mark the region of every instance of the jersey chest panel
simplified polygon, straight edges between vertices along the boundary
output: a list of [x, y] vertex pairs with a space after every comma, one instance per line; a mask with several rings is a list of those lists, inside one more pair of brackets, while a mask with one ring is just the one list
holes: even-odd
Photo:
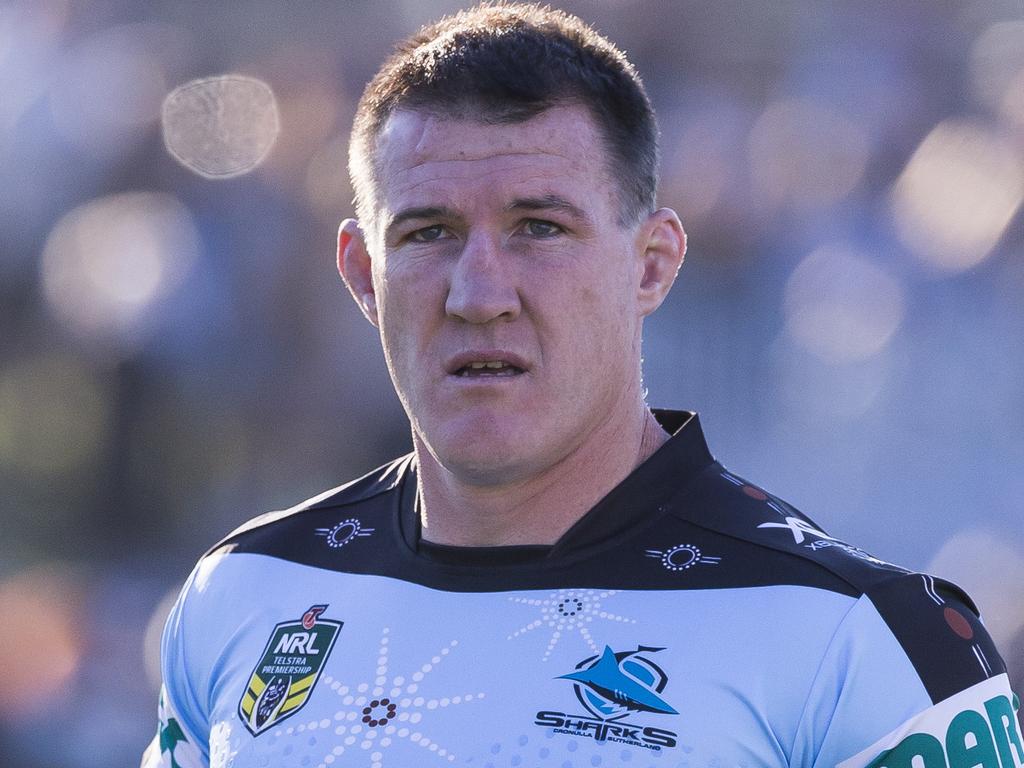
[[270, 766], [285, 768], [405, 768], [409, 766], [583, 766], [786, 765], [800, 712], [836, 627], [855, 600], [826, 590], [789, 586], [707, 590], [607, 590], [574, 588], [497, 592], [448, 592], [381, 576], [332, 573], [254, 554], [224, 557], [208, 577], [209, 603], [228, 615], [193, 618], [192, 625], [225, 627], [193, 641], [210, 649], [193, 654], [206, 668], [193, 670], [209, 703], [211, 768]]

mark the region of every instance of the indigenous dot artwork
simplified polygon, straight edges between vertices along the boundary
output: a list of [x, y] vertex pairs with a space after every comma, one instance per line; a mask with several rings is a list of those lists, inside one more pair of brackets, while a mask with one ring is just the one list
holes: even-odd
[[450, 707], [469, 705], [485, 698], [484, 692], [462, 692], [434, 691], [429, 679], [431, 674], [458, 647], [458, 640], [453, 640], [417, 668], [404, 674], [391, 675], [389, 657], [391, 640], [389, 628], [385, 627], [382, 632], [372, 681], [352, 685], [326, 674], [322, 682], [339, 697], [342, 706], [332, 716], [281, 729], [276, 732], [277, 736], [323, 731], [320, 741], [331, 745], [318, 764], [317, 768], [331, 766], [346, 752], [356, 750], [369, 753], [369, 768], [384, 768], [386, 751], [399, 740], [405, 740], [419, 746], [442, 762], [453, 763], [457, 758], [450, 745], [441, 744], [431, 738], [430, 719], [433, 711]]
[[547, 598], [509, 597], [510, 601], [538, 609], [539, 615], [527, 624], [521, 626], [508, 635], [509, 641], [546, 626], [549, 631], [549, 639], [541, 660], [547, 662], [564, 634], [578, 634], [592, 652], [597, 653], [601, 650], [591, 634], [590, 626], [594, 621], [604, 622], [635, 623], [634, 619], [604, 610], [602, 606], [605, 600], [615, 595], [618, 591], [603, 591], [579, 589], [553, 591]]

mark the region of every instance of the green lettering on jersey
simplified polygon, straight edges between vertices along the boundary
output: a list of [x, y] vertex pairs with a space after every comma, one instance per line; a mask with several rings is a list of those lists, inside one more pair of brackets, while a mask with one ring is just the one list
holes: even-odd
[[[1013, 766], [1017, 764], [1024, 764], [1024, 748], [1021, 741], [1021, 736], [1017, 728], [1017, 720], [1014, 709], [1019, 707], [1019, 701], [1014, 694], [1014, 707], [1005, 696], [998, 696], [985, 701], [985, 708], [994, 733], [996, 746], [1003, 766]], [[1016, 764], [1011, 753], [1011, 746], [1016, 755]]]
[[942, 745], [937, 739], [930, 735], [922, 733], [910, 735], [901, 741], [899, 745], [881, 755], [869, 764], [866, 768], [948, 768]]
[[175, 747], [178, 742], [189, 742], [176, 719], [172, 717], [169, 717], [166, 725], [160, 729], [159, 740], [161, 754], [166, 751], [170, 753], [170, 758], [171, 768], [179, 768], [174, 755], [174, 751]]
[[950, 768], [1001, 768], [992, 739], [988, 723], [981, 714], [973, 710], [965, 710], [958, 714], [951, 722], [946, 734], [946, 747]]
[[934, 736], [926, 733], [916, 733], [906, 737], [898, 745], [875, 758], [866, 768], [1018, 768], [1024, 765], [1024, 746], [1018, 726], [1015, 710], [1019, 708], [1019, 701], [1015, 695], [1013, 704], [1006, 695], [998, 695], [984, 702], [985, 715], [974, 709], [963, 709], [951, 720], [946, 730], [944, 743]]

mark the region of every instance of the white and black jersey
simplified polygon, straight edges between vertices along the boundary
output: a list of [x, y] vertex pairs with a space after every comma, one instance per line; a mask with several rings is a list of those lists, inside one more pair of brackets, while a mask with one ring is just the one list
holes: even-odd
[[164, 634], [160, 729], [144, 760], [144, 768], [411, 768], [452, 765], [472, 768], [727, 767], [955, 768], [1024, 766], [1024, 747], [1005, 668], [968, 597], [950, 583], [886, 563], [827, 534], [793, 507], [726, 470], [710, 455], [695, 414], [655, 412], [673, 437], [552, 545], [457, 549], [420, 541], [415, 460], [410, 456], [289, 510], [254, 519], [213, 548], [197, 565], [171, 615]]

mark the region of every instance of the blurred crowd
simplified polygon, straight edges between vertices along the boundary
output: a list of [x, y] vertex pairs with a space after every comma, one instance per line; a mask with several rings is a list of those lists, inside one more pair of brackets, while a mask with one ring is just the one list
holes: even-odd
[[[374, 333], [349, 300], [333, 266], [336, 225], [353, 211], [346, 169], [347, 135], [358, 94], [395, 41], [459, 4], [446, 0], [179, 3], [168, 0], [15, 0], [0, 7], [0, 766], [87, 768], [132, 765], [155, 730], [159, 632], [174, 594], [202, 551], [244, 520], [346, 481], [411, 448], [407, 423], [391, 389]], [[713, 452], [731, 469], [789, 499], [830, 532], [884, 558], [953, 580], [971, 592], [1009, 665], [1015, 690], [1024, 695], [1024, 50], [1024, 14], [1019, 0], [819, 3], [812, 0], [557, 0], [623, 46], [642, 74], [659, 114], [663, 136], [662, 202], [679, 210], [691, 247], [674, 294], [646, 328], [645, 379], [651, 405], [700, 410]]]

